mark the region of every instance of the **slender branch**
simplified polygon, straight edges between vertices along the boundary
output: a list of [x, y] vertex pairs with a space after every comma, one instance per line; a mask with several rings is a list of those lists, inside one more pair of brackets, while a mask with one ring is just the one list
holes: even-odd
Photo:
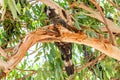
[[76, 72], [79, 72], [84, 69], [90, 66], [95, 64], [96, 62], [101, 60], [105, 58], [106, 55], [105, 54], [101, 54], [100, 56], [91, 61], [87, 63], [83, 66], [82, 67], [78, 66], [76, 70]]
[[117, 45], [115, 41], [114, 37], [111, 30], [108, 26], [108, 24], [104, 15], [101, 8], [100, 9], [99, 2], [97, 5], [96, 1], [92, 0], [90, 0], [97, 8], [99, 11], [105, 23], [105, 27], [106, 27], [110, 36], [111, 41], [113, 45]]
[[9, 52], [13, 52], [13, 51], [15, 47], [10, 47], [3, 50], [7, 53]]
[[5, 72], [1, 72], [0, 75], [0, 80], [4, 77], [6, 77], [6, 73]]
[[31, 76], [32, 75], [38, 73], [35, 71], [31, 72], [33, 73], [28, 74], [21, 78], [15, 79], [18, 80], [23, 80]]
[[31, 76], [32, 75], [37, 73], [37, 71], [35, 70], [25, 70], [17, 68], [15, 69], [22, 71], [33, 72], [29, 74], [28, 74], [21, 78], [15, 79], [18, 80], [22, 80]]
[[4, 20], [4, 16], [6, 12], [6, 9], [3, 9], [1, 19], [0, 21], [3, 21]]
[[[105, 24], [105, 23], [100, 14], [91, 8], [82, 3], [81, 2], [78, 6], [76, 3], [72, 3], [74, 4], [72, 7], [76, 6], [85, 10], [91, 13], [89, 14], [85, 14], [85, 15], [95, 18], [104, 24]], [[119, 26], [115, 25], [112, 21], [106, 18], [107, 22], [109, 23], [108, 26], [111, 30], [113, 32], [118, 34], [119, 32], [120, 34], [120, 30]]]
[[120, 10], [120, 7], [116, 4], [113, 2], [109, 0], [106, 0], [113, 5], [116, 9]]
[[0, 52], [1, 56], [5, 57], [7, 60], [8, 56], [4, 50], [0, 47]]
[[30, 55], [34, 54], [36, 52], [41, 48], [43, 47], [41, 45], [39, 48], [30, 53]]
[[23, 71], [27, 71], [34, 72], [38, 72], [35, 70], [25, 70], [17, 68], [16, 69], [16, 70]]

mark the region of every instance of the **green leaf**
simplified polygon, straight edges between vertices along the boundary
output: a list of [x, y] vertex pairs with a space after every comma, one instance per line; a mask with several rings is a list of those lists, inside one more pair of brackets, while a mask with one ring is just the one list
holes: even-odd
[[37, 62], [40, 58], [41, 57], [36, 57], [34, 61], [35, 62]]
[[87, 30], [86, 31], [87, 35], [89, 38], [92, 37], [97, 37], [97, 36], [93, 31]]
[[8, 0], [8, 4], [11, 10], [12, 14], [14, 18], [14, 19], [19, 17], [17, 17], [17, 12], [20, 14], [19, 8], [18, 10], [16, 3], [15, 5], [15, 0]]
[[17, 8], [20, 15], [21, 7], [21, 6], [19, 2], [17, 4]]
[[8, 0], [3, 0], [4, 2], [4, 7], [5, 9], [8, 5]]

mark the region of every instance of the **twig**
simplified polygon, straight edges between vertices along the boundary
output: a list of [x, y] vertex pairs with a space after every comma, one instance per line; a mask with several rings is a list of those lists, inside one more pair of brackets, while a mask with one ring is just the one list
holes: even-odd
[[120, 6], [119, 8], [118, 5], [109, 0], [106, 0], [113, 5], [116, 9], [120, 10]]
[[36, 52], [41, 48], [43, 47], [41, 45], [40, 47], [29, 54], [30, 55], [34, 54]]
[[[75, 3], [73, 3], [72, 7], [75, 7], [76, 6], [85, 10], [91, 13], [87, 14], [88, 13], [85, 14], [84, 12], [84, 15], [89, 16], [95, 18], [104, 24], [105, 24], [104, 21], [99, 13], [91, 8], [87, 6], [83, 3], [81, 3], [78, 5]], [[107, 22], [109, 23], [108, 26], [110, 28], [112, 32], [119, 34], [120, 33], [120, 29], [119, 26], [115, 25], [112, 21], [106, 18]]]
[[4, 77], [6, 77], [6, 73], [2, 72], [0, 74], [0, 80]]
[[30, 77], [32, 75], [37, 73], [37, 71], [35, 70], [25, 70], [17, 68], [16, 67], [17, 70], [22, 71], [33, 72], [29, 74], [28, 74], [21, 78], [15, 79], [18, 80], [24, 80], [26, 78]]
[[4, 20], [4, 16], [6, 12], [6, 10], [4, 6], [4, 0], [1, 0], [0, 6], [2, 6], [1, 12], [2, 10], [2, 15], [0, 21], [3, 21]]
[[0, 54], [7, 59], [8, 57], [8, 56], [2, 48], [0, 46]]
[[15, 47], [10, 47], [3, 50], [7, 53], [9, 52], [13, 52], [13, 51]]
[[33, 5], [37, 3], [38, 2], [40, 1], [38, 0], [32, 0], [28, 2], [32, 5]]
[[27, 71], [34, 72], [38, 72], [35, 70], [25, 70], [17, 68], [16, 69], [16, 70], [23, 71]]
[[117, 45], [115, 41], [114, 37], [111, 30], [108, 26], [107, 20], [106, 20], [101, 8], [100, 9], [99, 3], [95, 3], [97, 2], [93, 0], [90, 0], [97, 8], [99, 11], [105, 23], [105, 27], [106, 27], [110, 36], [110, 37], [112, 44], [116, 46]]
[[35, 71], [31, 73], [24, 76], [24, 77], [16, 79], [17, 80], [23, 80], [31, 76], [32, 75], [38, 73]]
[[101, 54], [101, 55], [90, 62], [86, 63], [84, 66], [80, 67], [79, 66], [76, 70], [76, 72], [79, 72], [84, 69], [88, 67], [93, 64], [94, 64], [99, 60], [103, 60], [104, 59], [106, 55], [105, 54]]
[[21, 78], [15, 79], [18, 80], [24, 80], [26, 78], [31, 76], [32, 75], [37, 73], [37, 71], [35, 70], [25, 70], [17, 68], [16, 67], [17, 70], [24, 71], [33, 72], [29, 74], [28, 74]]

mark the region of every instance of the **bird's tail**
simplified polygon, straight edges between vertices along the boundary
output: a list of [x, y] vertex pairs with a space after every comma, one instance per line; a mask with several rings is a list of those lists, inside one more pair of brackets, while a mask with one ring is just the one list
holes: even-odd
[[65, 69], [68, 76], [69, 76], [73, 74], [74, 74], [74, 65], [71, 60], [67, 61], [64, 61]]
[[72, 44], [70, 43], [57, 42], [56, 44], [61, 52], [62, 56], [61, 54], [62, 58], [62, 60], [63, 60], [66, 72], [69, 77], [70, 75], [74, 74], [74, 64], [72, 62]]

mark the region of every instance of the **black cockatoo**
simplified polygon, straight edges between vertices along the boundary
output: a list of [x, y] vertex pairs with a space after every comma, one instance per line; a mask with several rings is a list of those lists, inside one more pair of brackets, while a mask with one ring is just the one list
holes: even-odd
[[[74, 65], [72, 61], [72, 44], [71, 43], [61, 42], [55, 42], [55, 44], [58, 48], [60, 50], [62, 59], [64, 63], [65, 69], [68, 76], [72, 75], [73, 73], [74, 75]], [[56, 10], [50, 7], [45, 6], [47, 7], [45, 7], [45, 12], [48, 17], [50, 21], [50, 23], [54, 24], [54, 26], [57, 26], [59, 24], [68, 29], [70, 28], [68, 24], [54, 11]]]

